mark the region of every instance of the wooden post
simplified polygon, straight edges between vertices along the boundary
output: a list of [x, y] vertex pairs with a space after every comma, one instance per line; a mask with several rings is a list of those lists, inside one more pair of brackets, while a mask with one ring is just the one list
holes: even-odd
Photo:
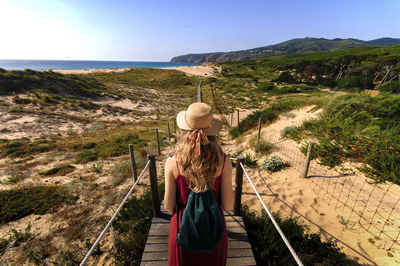
[[261, 130], [261, 118], [260, 116], [258, 123], [258, 131], [257, 140], [257, 144], [258, 146], [260, 142]]
[[159, 137], [159, 133], [157, 128], [156, 131], [156, 137], [157, 145], [158, 155], [161, 155], [160, 144]]
[[155, 217], [160, 217], [161, 214], [159, 197], [158, 192], [157, 176], [156, 167], [155, 157], [152, 153], [147, 156], [149, 161], [150, 159], [149, 170], [151, 189], [152, 199], [153, 213]]
[[168, 136], [169, 142], [171, 140], [171, 136], [170, 129], [169, 121], [167, 121], [168, 132]]
[[232, 110], [230, 121], [231, 127], [233, 126], [233, 112]]
[[306, 159], [304, 165], [303, 172], [301, 177], [304, 178], [308, 177], [307, 176], [310, 163], [312, 155], [313, 145], [314, 147], [314, 142], [310, 142], [308, 146], [308, 149]]
[[236, 173], [235, 178], [236, 186], [235, 191], [234, 210], [234, 214], [235, 216], [239, 216], [241, 211], [241, 200], [242, 192], [243, 174], [243, 170], [240, 164], [241, 162], [243, 165], [244, 161], [244, 157], [241, 155], [240, 154], [237, 158], [236, 163]]
[[239, 124], [240, 120], [239, 115], [239, 110], [237, 110], [237, 125], [239, 133], [240, 135], [240, 129]]
[[134, 181], [138, 180], [137, 179], [137, 168], [135, 160], [134, 155], [133, 145], [131, 144], [129, 144], [129, 151], [131, 163], [133, 176], [134, 177]]

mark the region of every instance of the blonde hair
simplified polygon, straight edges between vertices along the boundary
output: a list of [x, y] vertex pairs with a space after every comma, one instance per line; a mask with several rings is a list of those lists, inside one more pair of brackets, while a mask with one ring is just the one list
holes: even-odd
[[195, 193], [203, 192], [210, 188], [213, 188], [214, 182], [215, 181], [217, 168], [221, 161], [223, 154], [221, 147], [219, 145], [215, 136], [207, 136], [210, 144], [202, 145], [200, 156], [196, 156], [193, 148], [191, 144], [191, 131], [179, 130], [179, 139], [176, 148], [175, 154], [177, 162], [182, 168], [185, 174], [185, 179], [189, 187]]

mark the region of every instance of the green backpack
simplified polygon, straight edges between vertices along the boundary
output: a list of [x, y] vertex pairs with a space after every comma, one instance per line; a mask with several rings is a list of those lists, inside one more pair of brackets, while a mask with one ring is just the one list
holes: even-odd
[[215, 250], [225, 231], [225, 225], [218, 205], [211, 190], [209, 188], [207, 191], [198, 193], [190, 192], [185, 210], [182, 216], [181, 227], [180, 228], [177, 221], [177, 238], [176, 240], [179, 245], [186, 250], [194, 252], [211, 252]]

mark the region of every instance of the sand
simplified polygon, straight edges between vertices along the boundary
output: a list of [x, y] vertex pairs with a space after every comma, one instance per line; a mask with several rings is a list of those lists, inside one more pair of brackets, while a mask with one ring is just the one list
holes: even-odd
[[[125, 68], [117, 68], [105, 69], [101, 68], [91, 69], [87, 69], [69, 70], [51, 70], [51, 71], [63, 74], [86, 74], [98, 72], [106, 73], [117, 72], [123, 72], [128, 71], [131, 69], [135, 69], [132, 67], [127, 67]], [[50, 71], [48, 70], [42, 70], [45, 71]]]
[[[279, 155], [284, 161], [289, 163], [290, 167], [272, 174], [260, 169], [246, 167], [249, 174], [268, 208], [274, 212], [279, 212], [286, 217], [290, 216], [295, 217], [310, 227], [311, 232], [320, 232], [325, 239], [332, 238], [338, 242], [338, 246], [347, 254], [355, 259], [360, 263], [384, 265], [394, 265], [400, 263], [399, 246], [395, 245], [389, 250], [387, 249], [394, 243], [383, 235], [378, 238], [372, 227], [368, 230], [368, 223], [355, 213], [361, 212], [365, 203], [367, 205], [362, 216], [369, 222], [373, 217], [375, 225], [380, 228], [385, 221], [367, 210], [377, 206], [383, 194], [387, 191], [379, 212], [383, 217], [387, 217], [389, 209], [385, 209], [386, 204], [392, 206], [396, 204], [396, 195], [400, 195], [399, 186], [378, 185], [375, 189], [373, 184], [364, 183], [364, 176], [355, 170], [354, 165], [346, 165], [357, 175], [341, 175], [337, 172], [313, 163], [308, 174], [313, 177], [305, 179], [300, 178], [304, 162], [304, 156], [299, 150], [299, 144], [290, 140], [283, 140], [279, 134], [286, 126], [299, 125], [306, 120], [318, 117], [320, 110], [314, 111], [315, 106], [308, 106], [280, 116], [278, 120], [270, 125], [263, 127], [261, 133], [263, 139], [267, 139], [276, 145], [271, 153], [263, 156], [257, 154], [258, 164], [262, 164], [263, 160], [274, 154]], [[254, 131], [237, 141], [229, 140], [225, 132], [222, 138], [224, 152], [234, 153], [240, 147], [245, 148], [247, 153], [256, 154], [249, 148], [248, 140], [258, 132]], [[258, 211], [262, 210], [263, 208], [246, 177], [244, 175], [242, 203]], [[345, 198], [349, 193], [350, 199], [355, 198], [360, 194], [354, 212], [343, 204], [337, 201], [336, 198]], [[395, 237], [400, 227], [400, 217], [392, 216], [387, 227], [387, 231], [393, 231], [391, 236]], [[353, 201], [350, 200], [347, 205], [353, 206]]]
[[194, 76], [211, 77], [221, 72], [221, 68], [217, 66], [211, 65], [199, 65], [197, 66], [184, 66], [169, 68], [164, 68], [167, 69], [173, 69], [184, 72], [185, 73], [189, 76]]
[[[200, 65], [196, 66], [188, 66], [170, 67], [162, 68], [165, 69], [172, 69], [184, 72], [190, 76], [196, 76], [211, 77], [220, 72], [221, 68], [217, 66], [211, 65]], [[88, 74], [98, 72], [106, 73], [117, 72], [123, 72], [128, 71], [136, 68], [132, 67], [127, 67], [125, 68], [118, 68], [104, 69], [100, 68], [92, 69], [65, 70], [51, 70], [51, 71], [63, 74]], [[50, 71], [48, 70], [42, 70], [45, 71]]]

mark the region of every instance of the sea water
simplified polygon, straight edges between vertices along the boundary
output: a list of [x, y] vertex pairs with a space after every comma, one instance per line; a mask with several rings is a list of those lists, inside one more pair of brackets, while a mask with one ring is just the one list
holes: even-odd
[[189, 63], [165, 62], [156, 62], [134, 61], [97, 61], [75, 60], [0, 60], [0, 68], [8, 70], [19, 70], [28, 69], [37, 70], [58, 69], [62, 69], [66, 70], [73, 69], [94, 69], [101, 68], [105, 69], [114, 68], [137, 67], [144, 68], [142, 67], [157, 68], [164, 68], [182, 66], [191, 66], [199, 64]]

